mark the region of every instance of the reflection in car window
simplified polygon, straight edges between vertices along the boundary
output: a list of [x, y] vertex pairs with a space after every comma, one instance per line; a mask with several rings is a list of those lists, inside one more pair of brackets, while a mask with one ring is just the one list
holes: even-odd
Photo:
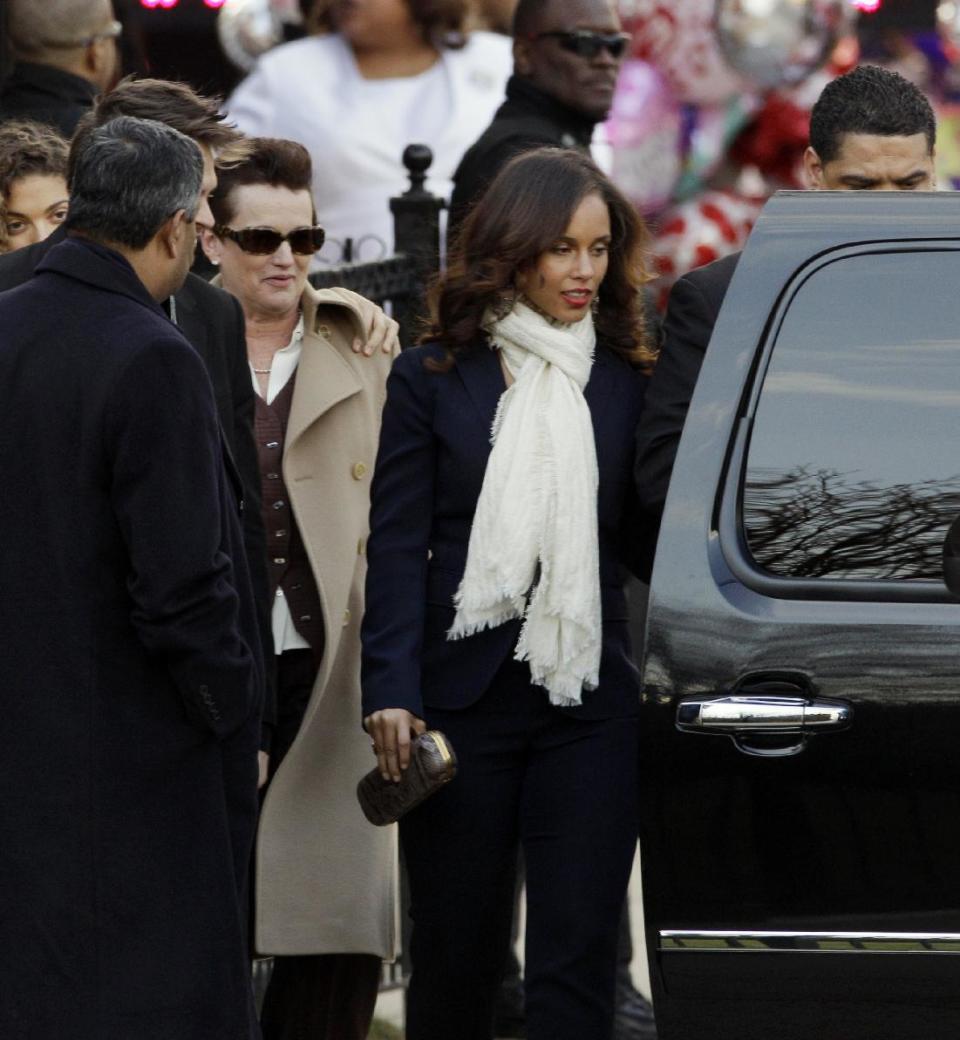
[[781, 576], [841, 579], [939, 579], [942, 573], [941, 548], [948, 526], [960, 513], [960, 251], [931, 251], [858, 255], [836, 261], [813, 273], [792, 298], [773, 349], [754, 418], [743, 497], [743, 523], [750, 551], [762, 568]]

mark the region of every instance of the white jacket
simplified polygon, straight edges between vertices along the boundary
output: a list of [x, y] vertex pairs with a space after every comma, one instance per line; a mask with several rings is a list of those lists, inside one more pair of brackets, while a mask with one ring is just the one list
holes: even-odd
[[[383, 80], [363, 80], [349, 46], [340, 35], [315, 36], [282, 45], [264, 55], [226, 103], [228, 114], [247, 135], [293, 138], [308, 147], [314, 164], [314, 190], [319, 222], [327, 229], [328, 239], [340, 241], [349, 236], [359, 243], [359, 260], [376, 259], [393, 251], [393, 222], [388, 200], [409, 187], [401, 156], [408, 143], [426, 143], [435, 155], [426, 187], [434, 193], [449, 200], [453, 174], [464, 152], [485, 129], [502, 101], [512, 66], [511, 40], [498, 34], [475, 32], [462, 50], [443, 50], [438, 64], [420, 76]], [[335, 263], [341, 256], [334, 243], [320, 254]]]

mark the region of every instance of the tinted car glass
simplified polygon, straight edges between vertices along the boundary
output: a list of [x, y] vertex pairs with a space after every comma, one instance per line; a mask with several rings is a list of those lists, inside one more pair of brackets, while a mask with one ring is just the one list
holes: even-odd
[[960, 251], [937, 250], [849, 255], [819, 268], [801, 284], [790, 301], [777, 334], [755, 412], [743, 491], [742, 519], [749, 550], [762, 569], [783, 577], [839, 579], [939, 579], [942, 573], [941, 548], [949, 524], [960, 514]]

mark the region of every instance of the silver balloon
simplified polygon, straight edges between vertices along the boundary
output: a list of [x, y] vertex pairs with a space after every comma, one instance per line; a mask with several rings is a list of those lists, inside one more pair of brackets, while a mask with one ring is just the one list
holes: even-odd
[[234, 64], [245, 71], [250, 71], [260, 56], [284, 40], [284, 24], [300, 21], [299, 12], [295, 5], [275, 0], [226, 0], [218, 15], [217, 26], [218, 37], [223, 51]]
[[953, 46], [960, 45], [960, 2], [956, 0], [941, 0], [937, 9], [937, 20], [943, 34]]
[[728, 63], [757, 88], [767, 89], [798, 84], [825, 63], [839, 38], [853, 28], [854, 12], [850, 0], [716, 0], [715, 28], [719, 45]]

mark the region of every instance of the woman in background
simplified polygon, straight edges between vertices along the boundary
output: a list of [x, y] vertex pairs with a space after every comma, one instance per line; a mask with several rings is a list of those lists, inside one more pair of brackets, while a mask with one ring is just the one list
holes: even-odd
[[0, 246], [0, 252], [9, 252], [45, 239], [65, 220], [68, 208], [67, 170], [68, 144], [58, 132], [45, 125], [27, 120], [16, 120], [0, 125]]
[[324, 33], [277, 47], [262, 57], [253, 73], [239, 85], [225, 107], [244, 133], [289, 138], [306, 145], [314, 162], [314, 197], [329, 237], [324, 256], [339, 263], [346, 238], [353, 240], [357, 260], [375, 259], [393, 252], [394, 239], [389, 200], [409, 188], [401, 154], [409, 143], [424, 143], [434, 152], [427, 189], [447, 199], [452, 191], [452, 175], [464, 153], [485, 128], [502, 100], [512, 64], [510, 39], [490, 32], [462, 33], [467, 13], [466, 0], [330, 0], [319, 5], [316, 16]]
[[525, 976], [527, 1035], [533, 1040], [606, 1040], [611, 1037], [618, 924], [636, 844], [638, 678], [628, 636], [623, 564], [651, 554], [638, 535], [632, 513], [634, 438], [652, 353], [645, 344], [641, 308], [643, 226], [631, 205], [588, 158], [573, 150], [539, 149], [512, 159], [468, 215], [435, 298], [435, 339], [398, 357], [390, 377], [372, 493], [366, 616], [363, 625], [363, 712], [383, 776], [400, 779], [414, 735], [432, 727], [447, 733], [460, 760], [456, 779], [401, 819], [400, 832], [411, 885], [411, 973], [406, 1040], [490, 1040], [494, 1002], [509, 946], [518, 846], [524, 851], [527, 891]]
[[368, 491], [391, 355], [378, 351], [369, 359], [353, 352], [352, 338], [367, 326], [368, 313], [342, 290], [315, 291], [307, 282], [308, 265], [322, 238], [310, 192], [311, 162], [303, 146], [287, 140], [251, 139], [248, 159], [220, 171], [218, 188], [210, 201], [216, 228], [203, 232], [204, 251], [221, 272], [220, 284], [239, 299], [245, 316], [250, 376], [256, 389], [255, 433], [259, 456], [277, 674], [276, 713], [265, 796], [256, 845], [254, 936], [256, 950], [275, 959], [262, 1008], [264, 1040], [366, 1040], [378, 992], [381, 961], [395, 953], [395, 828], [377, 829], [367, 824], [356, 802], [356, 781], [368, 768], [368, 743], [360, 727], [359, 643], [369, 502]]

